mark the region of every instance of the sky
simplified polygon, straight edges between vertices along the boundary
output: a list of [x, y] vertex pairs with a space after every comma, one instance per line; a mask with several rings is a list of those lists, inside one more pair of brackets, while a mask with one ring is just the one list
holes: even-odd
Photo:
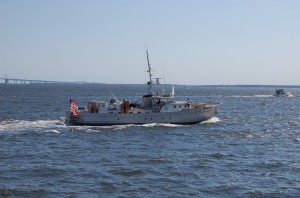
[[69, 82], [79, 81], [120, 84], [144, 84], [147, 80], [147, 62], [145, 50], [148, 49], [154, 77], [164, 78], [162, 83], [192, 85], [300, 85], [300, 0], [143, 0], [0, 0], [0, 77], [42, 80], [64, 81]]

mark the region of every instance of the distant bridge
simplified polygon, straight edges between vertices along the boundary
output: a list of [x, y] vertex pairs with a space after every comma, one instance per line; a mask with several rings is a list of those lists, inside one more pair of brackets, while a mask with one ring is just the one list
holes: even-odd
[[69, 82], [57, 81], [53, 81], [37, 80], [21, 79], [14, 78], [10, 78], [4, 77], [6, 78], [0, 78], [0, 84], [2, 80], [2, 82], [7, 85], [12, 84], [19, 85], [23, 85], [36, 84], [34, 85], [41, 84], [85, 84], [85, 82]]

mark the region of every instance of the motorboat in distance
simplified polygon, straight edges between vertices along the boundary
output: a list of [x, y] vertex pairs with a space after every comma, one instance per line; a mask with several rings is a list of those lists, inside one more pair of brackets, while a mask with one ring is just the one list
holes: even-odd
[[285, 92], [284, 89], [276, 89], [275, 92], [274, 96], [277, 97], [292, 97], [293, 95], [289, 92]]
[[68, 119], [71, 124], [76, 125], [97, 125], [95, 126], [109, 125], [144, 124], [157, 123], [184, 124], [193, 124], [202, 122], [218, 115], [219, 103], [205, 103], [175, 100], [175, 95], [174, 86], [171, 93], [166, 95], [156, 93], [154, 94], [152, 87], [153, 85], [151, 69], [149, 61], [148, 51], [146, 51], [148, 67], [147, 73], [149, 74], [149, 80], [147, 83], [148, 89], [148, 93], [142, 96], [142, 103], [134, 103], [127, 100], [119, 101], [112, 99], [108, 102], [95, 100], [87, 102], [86, 107], [77, 107], [76, 102], [70, 99], [70, 111], [68, 111]]

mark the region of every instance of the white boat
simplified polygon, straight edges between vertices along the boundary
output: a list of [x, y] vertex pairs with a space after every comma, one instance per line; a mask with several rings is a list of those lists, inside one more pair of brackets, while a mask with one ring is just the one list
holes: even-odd
[[275, 92], [274, 96], [279, 97], [289, 97], [294, 96], [289, 92], [285, 92], [284, 89], [276, 89]]
[[108, 102], [95, 100], [87, 102], [86, 107], [77, 107], [75, 101], [70, 101], [71, 106], [68, 115], [69, 122], [74, 125], [113, 125], [136, 124], [162, 123], [179, 124], [192, 124], [204, 121], [216, 116], [218, 114], [219, 104], [215, 103], [202, 103], [186, 101], [181, 101], [175, 100], [175, 92], [173, 87], [172, 91], [169, 95], [154, 94], [152, 88], [153, 84], [150, 64], [149, 61], [148, 51], [146, 51], [147, 57], [149, 80], [147, 83], [148, 89], [148, 93], [142, 96], [142, 103], [133, 103], [127, 100], [123, 100], [122, 102], [118, 102], [117, 100], [113, 99]]

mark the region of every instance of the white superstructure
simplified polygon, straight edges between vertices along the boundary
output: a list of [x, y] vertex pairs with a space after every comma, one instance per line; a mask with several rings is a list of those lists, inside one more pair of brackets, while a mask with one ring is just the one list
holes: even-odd
[[109, 102], [101, 101], [89, 101], [84, 108], [74, 108], [68, 113], [69, 123], [76, 125], [107, 125], [130, 124], [164, 123], [181, 124], [189, 124], [202, 122], [215, 116], [218, 112], [219, 104], [205, 103], [192, 103], [188, 101], [179, 101], [175, 100], [175, 92], [173, 87], [171, 94], [166, 95], [154, 94], [152, 89], [153, 83], [152, 78], [151, 67], [149, 61], [148, 51], [146, 51], [147, 57], [149, 80], [147, 83], [148, 87], [148, 91], [146, 95], [142, 96], [142, 104], [132, 103], [126, 100], [119, 102], [113, 99]]

